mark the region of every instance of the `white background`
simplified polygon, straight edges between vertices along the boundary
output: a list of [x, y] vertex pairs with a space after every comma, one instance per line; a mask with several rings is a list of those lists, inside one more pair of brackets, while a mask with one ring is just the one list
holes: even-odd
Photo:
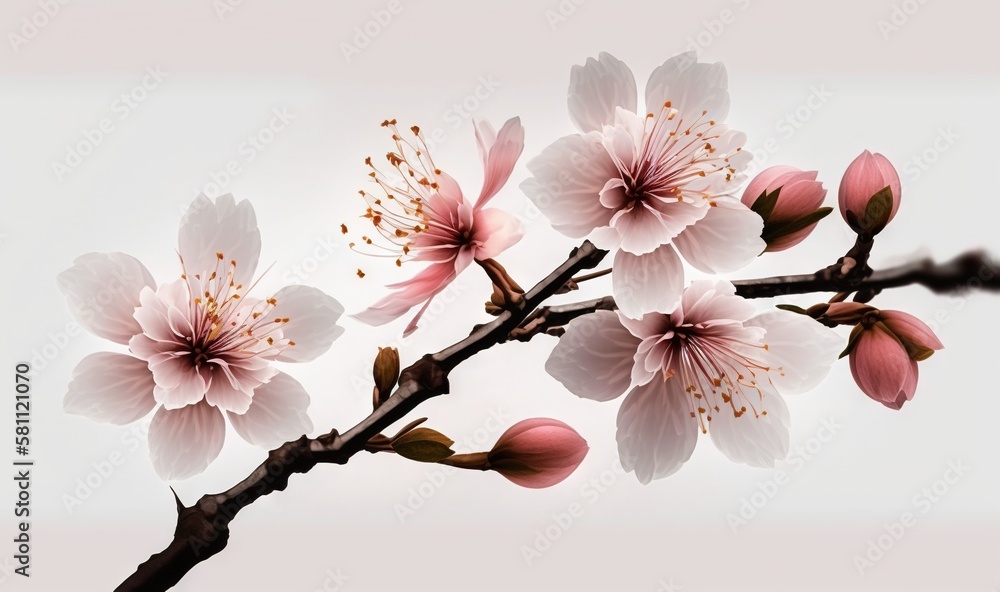
[[[110, 344], [90, 335], [65, 336], [71, 320], [53, 278], [86, 251], [125, 251], [141, 259], [161, 282], [178, 274], [174, 248], [181, 209], [234, 158], [242, 169], [223, 189], [255, 204], [264, 240], [262, 263], [276, 262], [263, 283], [276, 290], [303, 268], [306, 277], [356, 311], [382, 294], [381, 285], [414, 273], [346, 250], [338, 224], [356, 220], [367, 155], [380, 156], [391, 147], [379, 122], [387, 116], [445, 134], [434, 156], [473, 195], [482, 179], [470, 121], [456, 113], [455, 103], [496, 124], [520, 114], [526, 130], [526, 152], [497, 203], [524, 218], [529, 234], [500, 259], [527, 286], [561, 262], [574, 243], [552, 231], [517, 189], [527, 159], [572, 128], [564, 106], [570, 67], [606, 49], [630, 64], [640, 85], [664, 59], [695, 44], [705, 60], [724, 60], [731, 77], [731, 126], [749, 133], [749, 147], [766, 161], [819, 170], [835, 206], [836, 185], [846, 165], [865, 147], [886, 154], [902, 172], [904, 206], [876, 244], [876, 267], [928, 254], [943, 259], [975, 246], [1000, 253], [996, 228], [997, 30], [1000, 6], [982, 2], [719, 0], [695, 2], [558, 1], [482, 3], [401, 0], [387, 25], [369, 24], [387, 2], [248, 1], [221, 16], [211, 0], [166, 3], [78, 0], [67, 5], [15, 51], [9, 41], [40, 8], [35, 0], [8, 0], [0, 12], [0, 174], [4, 328], [0, 358], [6, 366], [43, 354], [34, 383], [31, 580], [0, 572], [0, 590], [109, 590], [169, 539], [174, 522], [173, 498], [127, 430], [63, 414], [60, 404], [75, 363]], [[550, 338], [491, 349], [453, 372], [452, 394], [422, 406], [431, 423], [463, 444], [478, 437], [483, 450], [499, 435], [488, 418], [557, 417], [577, 427], [593, 448], [577, 473], [559, 486], [540, 491], [519, 489], [493, 473], [435, 476], [437, 469], [389, 456], [357, 455], [348, 466], [319, 467], [239, 514], [228, 549], [190, 572], [178, 590], [333, 590], [338, 572], [345, 590], [944, 590], [985, 592], [1000, 584], [997, 350], [995, 296], [940, 297], [910, 287], [879, 296], [880, 307], [905, 309], [933, 324], [947, 348], [922, 365], [917, 397], [896, 413], [868, 399], [854, 386], [844, 360], [818, 390], [791, 401], [793, 446], [814, 450], [778, 466], [789, 476], [771, 497], [756, 494], [776, 473], [732, 464], [705, 441], [680, 473], [646, 487], [613, 472], [616, 404], [577, 400], [542, 371]], [[406, 320], [375, 330], [345, 319], [347, 333], [316, 363], [286, 368], [311, 391], [316, 428], [350, 427], [369, 411], [368, 373], [376, 345], [395, 342]], [[480, 321], [489, 283], [474, 269], [462, 276], [446, 316], [430, 313], [423, 329], [400, 346], [405, 363], [457, 340]], [[834, 214], [799, 248], [759, 259], [737, 277], [812, 271], [835, 260], [852, 242], [844, 223]], [[230, 431], [225, 451], [203, 475], [173, 485], [183, 501], [228, 488], [264, 457]], [[74, 171], [59, 178], [51, 167], [107, 116], [115, 127]], [[906, 511], [917, 521], [873, 566], [859, 573], [854, 561]], [[251, 163], [239, 145], [268, 125], [273, 109], [285, 109], [295, 117]], [[134, 89], [151, 66], [168, 75], [123, 121], [115, 100]], [[114, 452], [125, 460], [81, 503], [67, 508], [67, 498]], [[936, 503], [924, 504], [921, 491], [945, 475], [951, 461], [970, 468]], [[14, 537], [12, 482], [0, 479], [0, 541]], [[529, 564], [524, 555], [546, 531], [559, 537]], [[755, 515], [734, 531], [727, 516], [756, 501]], [[584, 511], [564, 530], [552, 519], [576, 502]], [[13, 380], [2, 417], [4, 439], [12, 438]], [[358, 52], [344, 50], [366, 26], [377, 34]], [[816, 440], [825, 419], [841, 426], [826, 443]], [[572, 298], [602, 295], [610, 286], [597, 282]], [[8, 574], [14, 544], [0, 543]], [[815, 89], [833, 95], [807, 105]], [[588, 483], [604, 476], [603, 493]], [[793, 299], [807, 306], [823, 297]]]

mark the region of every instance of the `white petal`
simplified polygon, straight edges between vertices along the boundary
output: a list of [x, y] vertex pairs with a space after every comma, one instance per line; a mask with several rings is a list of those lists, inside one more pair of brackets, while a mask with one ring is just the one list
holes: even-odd
[[663, 245], [651, 253], [643, 255], [634, 255], [623, 250], [617, 252], [612, 269], [612, 284], [614, 297], [620, 311], [627, 316], [633, 318], [641, 318], [645, 313], [658, 312], [669, 313], [674, 309], [680, 300], [684, 285], [684, 273], [682, 263], [671, 245]]
[[572, 135], [561, 138], [547, 147], [526, 165], [534, 176], [524, 181], [520, 186], [526, 195], [549, 220], [554, 229], [572, 238], [582, 238], [597, 227], [608, 226], [614, 212], [600, 204], [600, 193], [610, 179], [620, 174], [601, 142], [601, 136], [598, 132], [585, 135]]
[[339, 318], [344, 312], [344, 308], [338, 301], [316, 288], [299, 285], [292, 285], [281, 289], [273, 296], [277, 301], [275, 308], [269, 313], [267, 318], [283, 317], [291, 319], [282, 326], [282, 336], [295, 342], [274, 359], [289, 362], [309, 362], [328, 350], [334, 340], [342, 334], [344, 329], [336, 324]]
[[153, 395], [154, 384], [152, 375], [145, 361], [123, 354], [103, 352], [86, 356], [74, 369], [63, 404], [64, 410], [70, 414], [83, 416], [93, 421], [121, 425], [133, 422], [148, 414], [156, 404]]
[[810, 317], [776, 309], [756, 316], [747, 321], [746, 325], [762, 327], [766, 330], [764, 341], [768, 347], [766, 358], [771, 367], [768, 374], [772, 383], [783, 394], [795, 394], [808, 391], [815, 387], [826, 377], [844, 345], [842, 340], [835, 331], [820, 324]]
[[203, 402], [172, 410], [161, 407], [155, 413], [149, 428], [149, 440], [150, 456], [155, 470], [162, 480], [183, 479], [202, 473], [221, 451], [225, 437], [225, 423], [221, 411]]
[[568, 104], [570, 116], [577, 128], [584, 132], [599, 130], [603, 125], [614, 123], [615, 108], [619, 107], [635, 112], [637, 108], [637, 93], [635, 79], [630, 69], [622, 62], [606, 52], [601, 52], [597, 60], [589, 57], [584, 65], [574, 65], [571, 70]]
[[690, 415], [691, 411], [687, 396], [678, 380], [653, 380], [646, 385], [634, 388], [623, 402], [618, 414], [617, 442], [622, 466], [626, 471], [633, 471], [640, 482], [646, 484], [652, 480], [666, 477], [676, 472], [690, 458], [695, 446], [699, 429], [697, 420]]
[[746, 265], [759, 255], [767, 245], [760, 237], [763, 226], [761, 217], [737, 200], [716, 200], [717, 206], [709, 208], [704, 218], [683, 230], [672, 242], [687, 262], [696, 268], [707, 273], [727, 273], [737, 270]]
[[256, 389], [249, 409], [243, 414], [228, 413], [229, 420], [238, 434], [249, 443], [266, 448], [273, 448], [312, 431], [313, 425], [307, 413], [310, 397], [300, 383], [285, 373], [278, 372], [270, 381]]
[[[740, 417], [736, 417], [731, 409], [725, 407], [719, 412], [712, 413], [712, 419], [708, 428], [713, 442], [718, 449], [732, 461], [756, 467], [770, 468], [774, 466], [775, 461], [786, 459], [789, 449], [789, 429], [790, 421], [787, 406], [779, 393], [764, 393], [762, 402], [756, 395], [754, 403], [758, 415], [749, 407]], [[761, 410], [766, 411], [766, 415], [760, 415]]]
[[221, 366], [214, 371], [204, 397], [207, 403], [222, 410], [238, 413], [245, 413], [251, 404], [252, 396], [234, 386]]
[[[237, 261], [234, 276], [235, 284], [250, 285], [259, 260], [261, 244], [255, 212], [250, 202], [245, 200], [237, 205], [231, 193], [217, 197], [214, 202], [203, 195], [199, 195], [187, 210], [181, 222], [179, 233], [179, 251], [189, 276], [219, 269], [219, 276], [224, 276], [231, 261]], [[223, 256], [222, 261], [217, 257], [220, 252]]]
[[685, 289], [682, 299], [681, 308], [683, 312], [683, 322], [693, 324], [707, 324], [716, 321], [745, 321], [755, 314], [757, 310], [755, 305], [749, 300], [736, 295], [736, 288], [731, 282], [724, 280], [712, 280], [704, 279], [695, 281]]
[[68, 306], [75, 319], [86, 329], [97, 335], [121, 344], [127, 344], [131, 337], [141, 332], [138, 322], [133, 318], [134, 309], [139, 306], [139, 294], [145, 286], [155, 289], [156, 284], [148, 270], [135, 258], [122, 253], [89, 253], [77, 258], [72, 267], [58, 274], [57, 285], [67, 301]]
[[721, 121], [728, 115], [729, 103], [727, 74], [723, 63], [706, 64], [698, 62], [695, 52], [687, 52], [671, 58], [652, 72], [646, 85], [646, 107], [649, 112], [658, 113], [666, 101], [670, 101], [671, 107], [679, 111], [679, 116], [687, 125], [691, 124], [707, 110], [706, 119]]
[[547, 361], [545, 367], [547, 372], [577, 396], [600, 401], [611, 400], [623, 394], [629, 386], [634, 354], [639, 342], [620, 322], [616, 313], [611, 311], [599, 311], [572, 320]]

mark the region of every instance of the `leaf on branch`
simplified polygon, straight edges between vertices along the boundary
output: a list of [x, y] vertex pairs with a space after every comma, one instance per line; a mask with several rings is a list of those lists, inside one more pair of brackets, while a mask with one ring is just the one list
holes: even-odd
[[823, 219], [832, 212], [833, 208], [829, 207], [823, 207], [796, 220], [768, 225], [767, 224], [762, 234], [762, 239], [769, 242], [788, 235], [803, 229]]
[[799, 306], [790, 304], [779, 304], [775, 307], [782, 310], [793, 312], [802, 315], [807, 315], [809, 314], [807, 310]]
[[779, 188], [768, 194], [765, 190], [754, 202], [750, 209], [759, 215], [763, 220], [768, 221], [778, 200], [781, 188]]
[[862, 227], [866, 230], [875, 233], [882, 230], [888, 222], [892, 211], [893, 203], [892, 191], [890, 186], [887, 186], [871, 197], [866, 206], [862, 221]]
[[430, 428], [415, 428], [392, 441], [392, 449], [401, 456], [416, 461], [434, 463], [449, 457], [456, 453], [450, 447], [455, 443], [445, 435]]

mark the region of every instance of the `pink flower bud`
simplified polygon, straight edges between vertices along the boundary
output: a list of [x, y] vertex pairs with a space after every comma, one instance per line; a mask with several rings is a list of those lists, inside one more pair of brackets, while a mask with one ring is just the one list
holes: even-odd
[[929, 328], [920, 320], [906, 313], [891, 310], [870, 313], [863, 322], [855, 327], [849, 347], [851, 371], [855, 381], [866, 395], [892, 409], [900, 409], [905, 402], [913, 398], [917, 384], [918, 376], [917, 362], [924, 360], [943, 345]]
[[563, 481], [579, 466], [589, 450], [587, 443], [573, 428], [557, 420], [545, 418], [535, 418], [518, 422], [503, 433], [488, 455], [490, 468], [516, 484], [528, 488], [545, 488]]
[[[899, 176], [892, 165], [883, 155], [866, 150], [849, 165], [845, 172], [839, 188], [839, 205], [842, 216], [855, 232], [874, 235], [881, 231], [895, 215], [899, 207], [901, 196], [901, 189]], [[887, 188], [891, 191], [890, 195], [879, 194]]]
[[830, 212], [831, 208], [820, 208], [827, 193], [817, 178], [817, 171], [803, 171], [793, 167], [781, 165], [767, 168], [757, 175], [746, 188], [741, 201], [764, 219], [762, 238], [768, 243], [765, 252], [774, 252], [787, 249], [801, 242], [814, 230], [818, 222]]

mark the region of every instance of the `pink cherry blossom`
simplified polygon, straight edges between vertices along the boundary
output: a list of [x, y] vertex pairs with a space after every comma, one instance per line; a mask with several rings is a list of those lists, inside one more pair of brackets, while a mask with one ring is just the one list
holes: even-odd
[[734, 271], [746, 264], [766, 248], [761, 238], [762, 220], [732, 195], [744, 179], [743, 170], [752, 157], [743, 147], [747, 137], [723, 123], [730, 106], [724, 65], [698, 63], [694, 52], [675, 56], [653, 71], [646, 85], [645, 110], [637, 111], [637, 91], [633, 74], [626, 65], [606, 52], [570, 70], [569, 113], [580, 132], [557, 140], [527, 164], [533, 176], [520, 187], [557, 230], [573, 238], [589, 237], [598, 247], [615, 251], [612, 279], [614, 295], [622, 313], [635, 319], [648, 312], [668, 312], [676, 305], [685, 282], [681, 256], [699, 270], [711, 273]]
[[362, 237], [363, 243], [382, 249], [376, 254], [392, 256], [400, 267], [406, 261], [425, 262], [429, 265], [410, 279], [387, 286], [392, 292], [353, 317], [372, 325], [383, 325], [398, 318], [417, 305], [422, 305], [405, 329], [404, 336], [412, 333], [432, 300], [474, 261], [492, 259], [519, 241], [523, 234], [520, 223], [515, 217], [499, 209], [485, 207], [506, 183], [523, 148], [525, 134], [518, 118], [512, 118], [496, 133], [488, 122], [475, 122], [476, 137], [484, 168], [483, 186], [475, 202], [470, 202], [454, 179], [437, 167], [417, 127], [411, 128], [413, 141], [405, 140], [393, 120], [382, 123], [392, 131], [395, 149], [386, 156], [393, 174], [388, 175], [374, 167], [370, 158], [365, 161], [373, 168], [370, 175], [379, 187], [379, 195], [361, 191], [368, 205], [364, 218], [372, 223], [380, 237]]
[[[842, 216], [855, 231], [876, 234], [897, 214], [901, 198], [901, 186], [898, 174], [887, 158], [880, 154], [866, 150], [847, 167], [839, 188], [839, 205]], [[891, 208], [887, 218], [882, 222], [866, 221], [866, 211], [871, 198], [887, 187], [891, 190]]]
[[789, 444], [789, 414], [781, 394], [804, 392], [816, 386], [826, 376], [840, 349], [837, 335], [813, 319], [779, 309], [756, 315], [753, 304], [736, 295], [730, 282], [701, 280], [684, 289], [679, 306], [670, 314], [650, 313], [637, 320], [612, 311], [600, 311], [572, 320], [546, 364], [546, 370], [576, 396], [607, 402], [627, 393], [618, 413], [617, 441], [622, 465], [644, 483], [674, 474], [691, 456], [699, 433], [709, 434], [716, 447], [733, 461], [766, 468], [787, 456]]
[[915, 395], [919, 375], [917, 362], [926, 359], [936, 350], [942, 349], [943, 345], [930, 328], [916, 317], [900, 311], [888, 310], [882, 311], [874, 310], [866, 314], [865, 320], [855, 328], [849, 358], [851, 371], [856, 383], [867, 396], [891, 409], [898, 410]]
[[[775, 252], [785, 250], [802, 242], [815, 228], [818, 223], [818, 211], [824, 200], [827, 192], [817, 178], [818, 173], [814, 171], [804, 171], [790, 166], [780, 165], [764, 169], [749, 183], [743, 194], [742, 203], [758, 212], [764, 219], [763, 237], [767, 244], [766, 252]], [[770, 211], [761, 212], [753, 206], [766, 194], [771, 194], [778, 191], [778, 197]], [[797, 229], [789, 230], [789, 225], [815, 218], [816, 221]], [[830, 209], [825, 208], [822, 215], [829, 213]]]
[[529, 488], [545, 488], [563, 481], [581, 464], [589, 449], [587, 443], [573, 428], [558, 420], [545, 418], [536, 418], [518, 422], [503, 433], [488, 455], [490, 469], [496, 471], [515, 484]]
[[63, 404], [66, 412], [117, 425], [135, 422], [158, 406], [149, 428], [149, 447], [154, 469], [162, 479], [183, 479], [202, 472], [220, 453], [225, 437], [224, 411], [237, 433], [252, 444], [270, 448], [313, 429], [307, 413], [310, 398], [299, 382], [273, 367], [271, 361], [308, 362], [326, 351], [343, 330], [335, 324], [344, 310], [337, 301], [315, 288], [291, 285], [261, 299], [255, 278], [261, 244], [254, 208], [246, 200], [237, 204], [230, 194], [212, 201], [202, 195], [195, 200], [181, 222], [179, 236], [180, 278], [157, 286], [140, 261], [120, 253], [82, 255], [57, 281], [75, 318], [92, 333], [129, 347], [130, 354], [103, 352], [86, 356], [75, 369]]

